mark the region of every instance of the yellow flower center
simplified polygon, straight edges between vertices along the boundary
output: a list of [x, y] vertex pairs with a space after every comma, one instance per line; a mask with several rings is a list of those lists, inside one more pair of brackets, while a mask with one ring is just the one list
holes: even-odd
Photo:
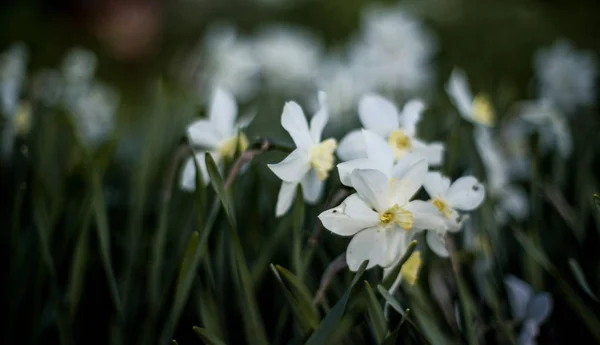
[[491, 104], [491, 102], [487, 96], [482, 94], [475, 95], [472, 105], [472, 109], [473, 119], [477, 122], [484, 125], [489, 126], [493, 126], [495, 123], [495, 114]]
[[218, 148], [219, 155], [222, 157], [232, 158], [235, 156], [236, 152], [240, 152], [244, 151], [248, 148], [249, 144], [247, 137], [244, 133], [239, 133], [239, 135], [234, 136], [223, 141], [221, 143]]
[[412, 138], [405, 133], [402, 129], [397, 129], [390, 133], [388, 139], [388, 143], [392, 149], [394, 154], [395, 160], [399, 160], [403, 156], [412, 148]]
[[315, 145], [310, 149], [309, 156], [311, 167], [316, 171], [318, 179], [322, 181], [328, 177], [329, 173], [334, 167], [334, 152], [337, 146], [337, 141], [331, 138], [324, 141], [319, 144]]
[[400, 272], [402, 278], [406, 280], [411, 286], [415, 284], [418, 278], [418, 274], [420, 270], [422, 263], [421, 256], [419, 251], [414, 251], [408, 259], [402, 266]]
[[380, 224], [384, 227], [388, 227], [395, 224], [407, 231], [411, 229], [413, 225], [413, 215], [410, 211], [406, 210], [395, 204], [394, 206], [379, 215]]
[[446, 202], [438, 198], [435, 198], [430, 202], [438, 209], [440, 213], [444, 215], [445, 217], [450, 218], [452, 214], [452, 211]]

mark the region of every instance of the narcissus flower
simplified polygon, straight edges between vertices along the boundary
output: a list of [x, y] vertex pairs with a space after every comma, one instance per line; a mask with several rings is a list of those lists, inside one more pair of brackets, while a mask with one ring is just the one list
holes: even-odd
[[[444, 146], [440, 143], [427, 144], [416, 137], [416, 127], [421, 118], [421, 114], [424, 109], [424, 104], [418, 100], [412, 100], [406, 103], [401, 114], [393, 103], [381, 96], [374, 94], [368, 94], [359, 100], [359, 117], [364, 128], [385, 139], [392, 150], [395, 162], [399, 160], [411, 152], [427, 160], [430, 165], [440, 165], [443, 158]], [[341, 140], [337, 155], [343, 160], [349, 160], [366, 157], [366, 146], [359, 129], [349, 133]]]
[[321, 196], [325, 181], [334, 165], [334, 153], [337, 146], [336, 140], [331, 138], [321, 141], [322, 133], [329, 117], [326, 105], [326, 94], [320, 91], [319, 96], [320, 108], [312, 118], [309, 125], [301, 108], [296, 102], [289, 102], [285, 104], [281, 119], [282, 126], [291, 136], [296, 146], [295, 150], [279, 163], [267, 165], [283, 182], [278, 195], [276, 210], [276, 215], [281, 216], [289, 210], [295, 195], [298, 184], [302, 185], [304, 200], [309, 203], [315, 203]]
[[489, 127], [494, 126], [496, 121], [495, 114], [490, 101], [488, 97], [482, 93], [473, 96], [465, 74], [462, 70], [455, 68], [452, 72], [450, 77], [446, 85], [446, 91], [453, 103], [456, 107], [463, 118], [472, 123]]
[[444, 217], [446, 225], [446, 229], [440, 229], [436, 231], [428, 231], [427, 236], [427, 243], [434, 252], [440, 256], [447, 257], [448, 253], [446, 249], [444, 236], [447, 231], [459, 231], [462, 225], [461, 217], [456, 210], [467, 211], [471, 211], [478, 207], [483, 201], [485, 197], [485, 188], [477, 179], [471, 176], [462, 177], [458, 179], [451, 184], [449, 179], [438, 172], [429, 172], [424, 182], [424, 187], [431, 198], [430, 202], [436, 207], [440, 214]]
[[[208, 182], [208, 177], [203, 156], [205, 152], [210, 152], [212, 156], [218, 164], [224, 159], [231, 159], [238, 152], [244, 151], [248, 146], [248, 139], [243, 133], [239, 133], [239, 129], [248, 125], [248, 123], [238, 122], [236, 125], [237, 105], [232, 95], [228, 92], [219, 88], [215, 90], [209, 110], [207, 119], [198, 120], [190, 125], [187, 130], [188, 137], [189, 141], [192, 146], [201, 148], [203, 151], [196, 154], [196, 159], [201, 170], [204, 183]], [[196, 184], [196, 170], [191, 157], [185, 163], [182, 173], [180, 186], [183, 190], [190, 191], [195, 190]]]

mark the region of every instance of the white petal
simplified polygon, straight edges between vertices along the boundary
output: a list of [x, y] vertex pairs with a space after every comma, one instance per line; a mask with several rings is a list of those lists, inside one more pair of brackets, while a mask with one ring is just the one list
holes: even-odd
[[436, 231], [432, 230], [428, 230], [426, 234], [426, 241], [430, 249], [437, 255], [441, 257], [449, 257], [449, 254], [445, 245], [445, 232]]
[[[399, 229], [403, 234], [400, 238], [400, 242], [396, 242], [397, 246], [394, 248], [388, 244], [388, 251], [386, 258], [380, 265], [384, 267], [383, 273], [384, 278], [388, 276], [399, 263], [401, 258], [405, 253], [408, 244], [412, 241], [414, 236], [417, 232], [413, 230], [409, 230]], [[389, 257], [394, 257], [393, 262], [389, 263]]]
[[553, 301], [552, 296], [548, 293], [540, 293], [533, 298], [529, 303], [527, 309], [526, 318], [535, 320], [539, 324], [541, 324], [547, 319], [551, 312], [553, 307]]
[[306, 173], [301, 181], [304, 200], [310, 204], [314, 204], [320, 199], [324, 185], [324, 181], [321, 181], [318, 177], [315, 170], [311, 169]]
[[520, 321], [525, 318], [528, 305], [533, 295], [533, 291], [529, 285], [512, 275], [508, 275], [504, 280], [506, 287], [507, 291], [507, 295], [512, 311], [513, 317], [516, 321]]
[[392, 131], [399, 128], [399, 116], [398, 111], [395, 105], [384, 97], [374, 94], [369, 94], [362, 97], [359, 102], [358, 111], [361, 122], [366, 129], [370, 130], [383, 137], [386, 137]]
[[389, 267], [395, 263], [403, 253], [406, 245], [407, 232], [403, 229], [397, 228], [399, 227], [395, 227], [386, 231], [386, 238], [387, 245], [386, 256], [382, 262], [379, 265], [383, 267]]
[[323, 130], [328, 121], [329, 117], [327, 105], [326, 103], [327, 99], [325, 92], [320, 91], [318, 96], [319, 100], [319, 109], [311, 119], [310, 124], [310, 132], [313, 142], [317, 143], [321, 142], [321, 138]]
[[378, 214], [375, 212], [355, 193], [346, 198], [339, 206], [323, 212], [318, 216], [325, 228], [334, 233], [344, 236], [349, 236], [353, 235], [359, 231], [377, 225], [379, 221]]
[[400, 119], [400, 124], [403, 129], [407, 135], [412, 136], [416, 135], [416, 125], [420, 122], [422, 113], [425, 108], [425, 104], [420, 100], [414, 99], [409, 101], [404, 105]]
[[379, 227], [372, 227], [359, 232], [353, 237], [348, 246], [346, 253], [346, 259], [348, 266], [351, 271], [357, 271], [360, 266], [365, 260], [369, 260], [367, 267], [367, 269], [374, 267], [383, 261], [386, 255], [386, 251], [387, 247], [385, 234], [386, 230]]
[[392, 150], [385, 140], [380, 136], [371, 131], [362, 129], [362, 132], [366, 150], [367, 158], [375, 162], [377, 169], [385, 173], [389, 177], [391, 177], [391, 172], [394, 161], [394, 155]]
[[458, 179], [451, 185], [447, 192], [446, 199], [453, 208], [465, 211], [469, 211], [478, 207], [483, 201], [485, 197], [485, 187], [474, 177], [470, 176], [466, 176]]
[[[183, 168], [181, 172], [180, 185], [181, 189], [188, 192], [193, 192], [196, 188], [196, 168], [191, 156], [186, 161]], [[194, 155], [194, 159], [195, 158], [200, 169], [202, 175], [202, 179], [205, 184], [208, 184], [209, 178], [204, 158], [205, 152], [201, 152]], [[216, 161], [219, 156], [213, 153], [213, 157]]]
[[384, 212], [389, 208], [387, 197], [387, 193], [389, 182], [388, 178], [381, 171], [370, 169], [357, 169], [352, 172], [351, 177], [352, 185], [363, 200], [370, 206], [379, 212]]
[[433, 198], [440, 196], [445, 196], [450, 186], [450, 180], [448, 177], [444, 176], [439, 172], [428, 172], [424, 184], [424, 188], [427, 192], [429, 196]]
[[292, 205], [293, 201], [294, 201], [298, 184], [297, 182], [287, 182], [283, 181], [281, 187], [278, 194], [276, 208], [276, 216], [279, 217], [287, 213]]
[[412, 197], [421, 187], [427, 175], [428, 165], [424, 159], [421, 159], [416, 162], [401, 175], [400, 176], [394, 175], [393, 178], [395, 179], [390, 185], [388, 197], [395, 203], [402, 205], [409, 201]]
[[210, 120], [214, 125], [222, 137], [232, 137], [235, 133], [235, 120], [237, 113], [237, 105], [233, 96], [228, 92], [221, 88], [217, 88], [214, 93], [211, 103], [208, 116]]
[[415, 153], [409, 152], [404, 156], [397, 161], [392, 170], [392, 177], [397, 178], [402, 176], [419, 161], [423, 160], [425, 158]]
[[452, 102], [456, 107], [461, 115], [468, 120], [471, 121], [472, 117], [471, 110], [473, 98], [465, 73], [456, 67], [452, 72], [445, 88]]
[[355, 159], [367, 157], [366, 150], [366, 146], [364, 140], [363, 135], [361, 130], [354, 130], [345, 135], [340, 142], [336, 151], [339, 158], [343, 161], [347, 161]]
[[536, 339], [539, 333], [539, 327], [538, 323], [533, 320], [526, 320], [523, 324], [518, 339], [518, 345], [537, 345]]
[[438, 142], [430, 143], [426, 144], [419, 140], [415, 139], [414, 138], [412, 152], [419, 155], [427, 160], [431, 166], [437, 166], [442, 165], [445, 148], [444, 144]]
[[268, 164], [268, 167], [282, 180], [288, 182], [299, 182], [310, 169], [309, 158], [308, 154], [303, 148], [297, 148], [282, 161], [276, 164]]
[[437, 230], [442, 231], [446, 230], [446, 226], [444, 217], [439, 212], [437, 208], [431, 203], [419, 200], [413, 200], [403, 207], [413, 214], [413, 229], [418, 230]]
[[500, 205], [501, 209], [507, 212], [514, 218], [519, 221], [526, 219], [529, 214], [529, 203], [528, 198], [526, 192], [522, 188], [512, 185], [508, 185], [503, 188], [499, 193], [500, 201]]
[[296, 102], [287, 102], [284, 107], [281, 119], [282, 126], [289, 134], [298, 148], [308, 148], [314, 143], [311, 137], [307, 121], [301, 108]]
[[198, 120], [191, 124], [187, 129], [188, 137], [191, 142], [193, 146], [200, 146], [209, 149], [213, 149], [217, 147], [223, 137], [220, 134], [213, 123], [208, 120], [202, 119], [203, 120]]
[[352, 173], [355, 169], [372, 169], [377, 170], [377, 164], [373, 161], [366, 158], [360, 158], [337, 164], [337, 168], [341, 183], [347, 186], [352, 187], [351, 179], [350, 177]]
[[469, 219], [469, 215], [465, 215], [461, 216], [456, 210], [450, 210], [451, 213], [449, 217], [444, 219], [445, 221], [446, 227], [448, 231], [453, 232], [457, 232], [462, 229], [463, 226], [465, 222]]

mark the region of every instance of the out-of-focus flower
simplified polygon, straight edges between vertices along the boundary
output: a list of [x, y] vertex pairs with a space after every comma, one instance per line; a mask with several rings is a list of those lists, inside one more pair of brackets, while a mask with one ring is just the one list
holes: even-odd
[[494, 126], [496, 120], [494, 111], [488, 97], [480, 93], [473, 97], [465, 72], [456, 67], [452, 72], [450, 77], [445, 87], [446, 91], [452, 102], [458, 110], [460, 115], [466, 120], [472, 123], [489, 127]]
[[[369, 94], [361, 98], [358, 111], [362, 125], [367, 129], [386, 139], [396, 161], [410, 153], [420, 156], [426, 159], [430, 165], [441, 165], [443, 157], [444, 147], [442, 143], [434, 143], [428, 144], [423, 142], [416, 137], [416, 127], [421, 118], [421, 114], [425, 106], [420, 100], [412, 100], [406, 103], [400, 115], [396, 106], [388, 100], [376, 94]], [[338, 155], [343, 160], [350, 160], [365, 157], [365, 142], [359, 129], [349, 133], [341, 140]]]
[[296, 193], [298, 183], [302, 185], [304, 200], [310, 203], [315, 203], [321, 196], [325, 180], [329, 175], [330, 170], [334, 167], [334, 152], [337, 146], [336, 140], [331, 138], [321, 141], [321, 136], [329, 117], [326, 105], [326, 95], [321, 91], [319, 95], [320, 109], [312, 118], [309, 125], [301, 108], [296, 102], [289, 102], [285, 104], [281, 119], [282, 126], [290, 135], [296, 146], [295, 150], [279, 163], [267, 165], [282, 181], [276, 207], [276, 216], [280, 216], [286, 213], [291, 206]]
[[4, 117], [8, 118], [12, 117], [17, 109], [19, 102], [21, 90], [26, 76], [26, 67], [28, 58], [28, 54], [26, 48], [23, 44], [17, 43], [12, 46], [0, 56], [0, 109]]
[[33, 98], [48, 107], [57, 105], [60, 101], [65, 87], [63, 77], [60, 72], [54, 69], [45, 69], [35, 74], [33, 81], [32, 90]]
[[415, 284], [418, 278], [418, 275], [422, 264], [421, 255], [419, 251], [414, 251], [411, 255], [401, 268], [400, 273], [403, 279], [405, 279], [411, 286]]
[[536, 54], [534, 60], [534, 66], [539, 87], [539, 98], [553, 102], [558, 108], [568, 114], [572, 114], [578, 107], [593, 105], [595, 101], [595, 84], [597, 76], [597, 65], [596, 58], [589, 52], [577, 51], [569, 41], [560, 39], [550, 47], [541, 49]]
[[351, 59], [351, 64], [362, 70], [361, 74], [363, 78], [361, 82], [368, 86], [367, 89], [373, 91], [399, 92], [410, 95], [426, 90], [431, 84], [433, 80], [433, 72], [431, 68], [431, 59], [437, 48], [436, 42], [421, 23], [401, 9], [393, 7], [370, 7], [363, 13], [362, 30], [360, 35], [351, 47], [350, 53]]
[[[236, 152], [244, 151], [248, 146], [248, 140], [244, 133], [238, 133], [240, 128], [247, 127], [248, 123], [236, 123], [237, 109], [236, 99], [227, 91], [223, 89], [217, 88], [214, 92], [208, 113], [208, 118], [198, 120], [191, 124], [187, 129], [188, 139], [191, 145], [203, 149], [194, 156], [201, 171], [203, 182], [206, 184], [209, 180], [204, 158], [204, 153], [208, 151], [219, 166], [224, 160], [233, 158]], [[182, 172], [180, 183], [181, 188], [186, 191], [193, 191], [196, 187], [196, 171], [194, 162], [190, 156], [184, 165]]]
[[210, 28], [206, 33], [203, 44], [202, 58], [202, 70], [199, 76], [199, 87], [203, 90], [212, 90], [217, 87], [221, 87], [232, 92], [239, 99], [246, 99], [253, 95], [258, 89], [258, 77], [260, 69], [258, 62], [253, 53], [251, 44], [245, 39], [240, 37], [233, 26], [225, 25], [218, 25]]
[[551, 313], [553, 306], [553, 300], [549, 293], [543, 292], [536, 295], [533, 290], [528, 284], [512, 275], [508, 275], [504, 281], [512, 312], [513, 318], [522, 324], [521, 330], [518, 339], [518, 345], [535, 345], [537, 336], [539, 332], [539, 326], [544, 323]]
[[462, 177], [458, 179], [451, 184], [449, 179], [438, 172], [429, 172], [424, 182], [424, 188], [431, 197], [430, 201], [444, 217], [446, 224], [446, 229], [432, 230], [428, 231], [426, 239], [428, 244], [433, 251], [440, 256], [445, 257], [449, 256], [445, 244], [445, 237], [446, 231], [456, 231], [460, 230], [462, 223], [460, 215], [456, 210], [467, 211], [471, 211], [478, 207], [483, 201], [485, 197], [485, 188], [477, 179], [471, 176]]
[[254, 40], [253, 45], [255, 55], [261, 67], [261, 73], [266, 82], [269, 89], [280, 91], [291, 91], [304, 90], [308, 87], [313, 87], [322, 52], [321, 44], [313, 35], [298, 28], [283, 26], [272, 26], [263, 29]]

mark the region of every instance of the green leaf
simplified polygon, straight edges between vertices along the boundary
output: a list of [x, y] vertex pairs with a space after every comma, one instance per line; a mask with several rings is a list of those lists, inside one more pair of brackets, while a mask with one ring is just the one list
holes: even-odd
[[223, 180], [219, 172], [216, 164], [211, 154], [208, 151], [205, 155], [205, 162], [206, 166], [210, 179], [211, 184], [217, 195], [226, 213], [227, 218], [232, 227], [237, 228], [236, 220], [234, 216], [234, 209], [229, 196], [225, 190]]
[[88, 258], [89, 238], [89, 227], [91, 220], [91, 212], [89, 212], [89, 208], [87, 208], [84, 218], [83, 225], [78, 238], [71, 264], [69, 283], [69, 290], [68, 294], [69, 304], [69, 314], [72, 319], [74, 317], [80, 299], [85, 276], [85, 270]]
[[184, 280], [190, 271], [190, 268], [195, 267], [193, 264], [195, 260], [195, 254], [198, 249], [199, 237], [199, 233], [195, 231], [192, 234], [185, 253], [183, 259], [177, 281], [176, 287], [176, 291], [181, 291], [184, 284], [185, 284]]
[[368, 299], [368, 314], [374, 329], [375, 334], [378, 342], [380, 342], [384, 339], [387, 329], [387, 324], [384, 316], [382, 307], [374, 292], [369, 283], [365, 280], [364, 282], [367, 293]]
[[[300, 282], [288, 271], [282, 267], [271, 264], [270, 267], [283, 291], [285, 296], [298, 320], [302, 329], [303, 335], [318, 328], [319, 321], [320, 321], [316, 310], [313, 305], [309, 294], [306, 287]], [[286, 282], [291, 285], [291, 290], [286, 284]], [[281, 278], [284, 276], [286, 281]]]
[[593, 196], [593, 200], [596, 207], [599, 212], [600, 212], [600, 195], [598, 194], [594, 194]]
[[390, 294], [386, 288], [382, 285], [378, 285], [377, 288], [379, 292], [384, 298], [400, 315], [404, 315], [404, 310], [400, 304], [395, 297]]
[[226, 345], [224, 342], [214, 335], [208, 332], [206, 329], [195, 326], [194, 325], [193, 330], [207, 345]]
[[453, 271], [457, 287], [459, 300], [461, 312], [462, 317], [465, 328], [467, 339], [467, 344], [474, 345], [478, 344], [478, 340], [477, 335], [474, 328], [474, 322], [476, 318], [476, 307], [474, 303], [473, 298], [469, 291], [467, 286], [464, 280], [460, 274], [454, 270]]
[[570, 258], [568, 261], [570, 267], [577, 281], [581, 287], [593, 300], [598, 301], [598, 299], [594, 293], [592, 291], [579, 264], [574, 259]]
[[381, 285], [387, 290], [391, 287], [399, 274], [402, 267], [405, 262], [409, 259], [416, 247], [418, 241], [413, 240], [407, 247], [405, 252], [399, 262], [396, 266], [387, 276], [383, 281]]
[[402, 325], [403, 325], [408, 318], [408, 316], [410, 313], [410, 309], [407, 308], [404, 312], [403, 316], [402, 316], [401, 320], [391, 333], [379, 344], [384, 345], [395, 345], [397, 342], [397, 338]]
[[342, 297], [327, 314], [319, 326], [319, 327], [311, 336], [305, 344], [306, 345], [313, 345], [330, 344], [330, 340], [335, 330], [340, 323], [344, 314], [346, 306], [350, 297], [352, 291], [354, 287], [363, 274], [369, 261], [364, 261], [359, 268], [346, 292]]
[[302, 279], [303, 275], [302, 252], [303, 242], [302, 236], [304, 220], [304, 199], [302, 191], [302, 187], [300, 185], [297, 187], [296, 198], [294, 205], [292, 214], [293, 224], [292, 223], [293, 230], [293, 236], [292, 259], [296, 273], [297, 273], [299, 278]]

